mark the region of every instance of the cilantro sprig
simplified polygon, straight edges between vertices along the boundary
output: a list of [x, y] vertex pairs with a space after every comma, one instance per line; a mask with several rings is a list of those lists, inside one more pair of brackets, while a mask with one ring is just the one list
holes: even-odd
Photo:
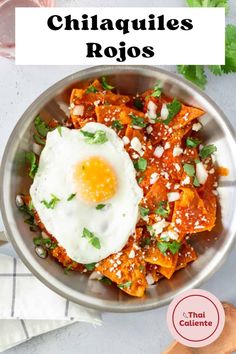
[[86, 93], [97, 93], [98, 91], [97, 87], [96, 89], [92, 84], [86, 89]]
[[32, 178], [34, 178], [36, 173], [38, 169], [38, 165], [36, 161], [36, 155], [32, 152], [26, 152], [25, 154], [25, 158], [27, 162], [28, 162], [30, 166], [29, 171], [29, 176]]
[[127, 282], [120, 284], [118, 284], [118, 287], [121, 289], [130, 288], [132, 285], [132, 281], [127, 281]]
[[168, 201], [162, 201], [160, 202], [159, 203], [157, 209], [156, 208], [155, 213], [159, 215], [164, 217], [164, 218], [168, 217], [168, 216], [170, 213], [170, 207]]
[[[192, 82], [196, 85], [203, 89], [205, 89], [207, 82], [206, 70], [207, 68], [215, 75], [220, 75], [231, 73], [236, 73], [236, 25], [228, 24], [225, 29], [225, 65], [210, 65], [206, 66], [200, 65], [181, 65], [177, 66], [177, 71], [181, 74], [188, 80]], [[228, 0], [186, 0], [188, 6], [193, 7], [225, 7], [227, 12], [229, 8]]]
[[112, 128], [118, 131], [122, 130], [124, 127], [124, 125], [118, 120], [114, 120], [112, 123]]
[[137, 116], [132, 113], [129, 114], [129, 115], [131, 118], [131, 123], [132, 127], [133, 127], [137, 126], [135, 127], [145, 128], [147, 125], [148, 124], [144, 122], [144, 118], [142, 117]]
[[145, 172], [144, 171], [146, 170], [147, 166], [147, 160], [141, 157], [136, 161], [134, 162], [134, 166], [137, 171]]
[[81, 133], [84, 135], [86, 143], [91, 144], [103, 144], [108, 141], [108, 139], [105, 132], [102, 130], [98, 130], [94, 133], [82, 130], [80, 130], [80, 134]]
[[172, 120], [180, 111], [182, 107], [182, 105], [175, 97], [174, 100], [171, 102], [166, 104], [169, 113], [167, 119], [163, 120], [159, 120], [166, 125], [168, 125]]
[[217, 151], [217, 149], [215, 145], [213, 144], [209, 145], [207, 145], [202, 148], [199, 153], [199, 156], [203, 159], [204, 159], [209, 156], [213, 154], [213, 153]]
[[41, 201], [42, 205], [43, 203], [45, 207], [49, 209], [53, 209], [55, 208], [57, 204], [60, 200], [58, 197], [53, 194], [51, 194], [51, 200], [49, 201], [45, 200], [45, 199]]
[[104, 89], [106, 90], [110, 90], [114, 89], [114, 86], [109, 85], [106, 80], [106, 77], [102, 77], [101, 79], [101, 83]]
[[174, 240], [175, 241], [170, 242], [164, 241], [158, 241], [157, 246], [161, 253], [166, 254], [167, 251], [169, 250], [172, 254], [176, 254], [179, 250], [181, 246], [181, 243]]
[[101, 248], [100, 240], [99, 239], [94, 233], [90, 231], [86, 228], [84, 228], [83, 231], [82, 237], [87, 239], [88, 241], [94, 248], [99, 249]]
[[159, 98], [161, 96], [162, 92], [162, 87], [160, 83], [157, 83], [153, 88], [153, 93], [151, 95], [152, 97], [156, 97]]

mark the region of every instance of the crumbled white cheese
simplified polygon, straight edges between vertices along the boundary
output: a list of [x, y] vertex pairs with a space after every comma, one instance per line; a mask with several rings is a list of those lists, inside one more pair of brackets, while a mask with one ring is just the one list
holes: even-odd
[[84, 105], [76, 105], [73, 110], [73, 115], [79, 116], [83, 116], [84, 112]]
[[155, 172], [151, 174], [150, 179], [150, 183], [151, 185], [155, 183], [158, 179], [158, 173]]
[[122, 139], [125, 146], [126, 145], [130, 143], [130, 139], [126, 136], [125, 135]]
[[168, 118], [169, 112], [166, 104], [163, 104], [161, 110], [160, 115], [161, 113], [161, 117], [164, 121], [165, 120]]
[[94, 106], [98, 106], [101, 101], [99, 100], [95, 101], [94, 102]]
[[164, 148], [166, 150], [170, 148], [170, 143], [168, 142], [166, 142]]
[[152, 225], [152, 228], [156, 236], [157, 235], [162, 233], [164, 228], [169, 225], [169, 222], [168, 222], [163, 218], [161, 221], [156, 223]]
[[190, 178], [191, 177], [187, 176], [185, 178], [181, 183], [181, 185], [186, 185], [190, 184]]
[[121, 278], [121, 270], [119, 270], [116, 272], [116, 276], [119, 278]]
[[171, 192], [167, 194], [168, 200], [169, 202], [173, 202], [179, 199], [180, 197], [180, 193], [178, 192]]
[[177, 189], [179, 189], [180, 185], [181, 184], [175, 184], [174, 187], [175, 191]]
[[150, 285], [151, 285], [155, 283], [155, 282], [152, 275], [150, 273], [146, 276], [146, 280], [149, 286]]
[[166, 183], [166, 188], [169, 189], [171, 188], [171, 183], [169, 182]]
[[164, 148], [161, 146], [157, 146], [155, 149], [153, 154], [155, 154], [153, 155], [159, 158], [161, 157], [164, 151]]
[[204, 166], [202, 162], [200, 162], [196, 164], [196, 176], [200, 184], [204, 184], [206, 181], [208, 177], [208, 173]]
[[175, 222], [177, 223], [175, 224], [181, 224], [182, 222], [180, 218], [177, 218]]
[[173, 240], [177, 240], [179, 236], [177, 232], [170, 230], [162, 233], [161, 234], [160, 238], [163, 239], [165, 239], [167, 241], [171, 240], [169, 239]]
[[133, 250], [131, 250], [129, 254], [129, 258], [131, 258], [131, 259], [135, 257], [135, 251]]
[[192, 127], [192, 130], [195, 131], [199, 131], [202, 127], [201, 123], [197, 122], [199, 123], [194, 123]]
[[183, 153], [183, 149], [179, 147], [174, 147], [173, 152], [173, 156], [175, 157], [181, 155]]

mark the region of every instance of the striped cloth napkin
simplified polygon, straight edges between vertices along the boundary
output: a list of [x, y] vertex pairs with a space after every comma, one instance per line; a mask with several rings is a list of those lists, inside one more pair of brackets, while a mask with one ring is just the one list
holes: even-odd
[[0, 297], [0, 353], [35, 336], [70, 324], [79, 321], [84, 322], [88, 322], [95, 325], [101, 325], [101, 319], [100, 315], [97, 311], [84, 308], [58, 295], [49, 289], [33, 276], [20, 260], [12, 257], [0, 254], [0, 282], [1, 286]]

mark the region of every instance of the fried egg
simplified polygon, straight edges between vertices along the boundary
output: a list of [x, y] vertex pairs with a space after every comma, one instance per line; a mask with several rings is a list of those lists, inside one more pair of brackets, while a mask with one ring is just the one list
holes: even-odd
[[138, 206], [143, 194], [136, 180], [136, 173], [132, 161], [124, 148], [124, 143], [113, 130], [102, 124], [92, 122], [87, 124], [80, 130], [73, 130], [63, 127], [48, 133], [46, 143], [40, 157], [38, 170], [30, 189], [30, 193], [33, 204], [39, 216], [47, 231], [55, 237], [60, 245], [65, 248], [68, 256], [74, 261], [85, 264], [97, 262], [112, 254], [120, 251], [127, 242], [130, 235], [134, 232], [138, 217]]

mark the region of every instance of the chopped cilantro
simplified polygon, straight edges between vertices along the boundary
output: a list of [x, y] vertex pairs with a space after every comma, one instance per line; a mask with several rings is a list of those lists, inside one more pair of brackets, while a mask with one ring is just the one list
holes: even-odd
[[200, 185], [199, 181], [197, 177], [198, 176], [195, 176], [193, 181], [193, 185], [196, 187], [199, 187]]
[[39, 115], [35, 118], [34, 123], [35, 129], [36, 129], [39, 135], [45, 138], [50, 129], [49, 128], [46, 124], [46, 123], [42, 121], [41, 117]]
[[70, 270], [73, 270], [72, 264], [68, 265], [65, 269], [64, 267], [64, 273], [67, 274], [68, 274]]
[[102, 282], [104, 284], [108, 285], [112, 285], [112, 281], [108, 278], [104, 276], [100, 279], [99, 278], [100, 282]]
[[132, 281], [127, 281], [127, 282], [120, 284], [118, 284], [118, 286], [121, 290], [122, 289], [128, 288], [132, 286]]
[[193, 177], [195, 174], [195, 169], [193, 165], [191, 164], [185, 163], [183, 166], [184, 170], [188, 176]]
[[98, 88], [97, 90], [92, 84], [86, 89], [86, 93], [94, 93], [98, 92]]
[[60, 200], [58, 197], [53, 194], [51, 194], [51, 198], [52, 197], [50, 201], [42, 200], [41, 203], [44, 204], [45, 207], [49, 209], [54, 209], [57, 204]]
[[186, 146], [190, 148], [195, 148], [200, 144], [200, 140], [194, 138], [188, 137], [186, 140]]
[[100, 210], [104, 208], [106, 205], [107, 204], [99, 204], [96, 206], [96, 210]]
[[144, 122], [144, 118], [142, 117], [137, 116], [132, 113], [129, 114], [129, 115], [131, 118], [132, 123], [132, 127], [138, 126], [137, 127], [145, 128], [147, 125], [148, 124]]
[[153, 97], [160, 97], [162, 93], [162, 88], [160, 83], [156, 84], [153, 88], [153, 93], [150, 95]]
[[35, 175], [38, 169], [38, 166], [36, 162], [36, 155], [32, 152], [26, 152], [25, 155], [26, 160], [30, 163], [29, 177], [34, 178]]
[[144, 172], [146, 170], [147, 166], [147, 160], [143, 158], [139, 158], [138, 160], [134, 162], [134, 166], [137, 171], [141, 171]]
[[42, 138], [37, 134], [33, 134], [33, 138], [35, 142], [36, 143], [40, 145], [43, 145], [44, 147], [45, 143], [45, 140]]
[[57, 129], [60, 136], [62, 136], [62, 126], [58, 126]]
[[203, 159], [204, 159], [212, 154], [217, 151], [217, 149], [215, 145], [211, 144], [211, 145], [204, 146], [200, 151], [199, 156]]
[[96, 265], [96, 261], [95, 263], [85, 264], [84, 265], [88, 271], [93, 271]]
[[169, 113], [167, 119], [163, 120], [160, 121], [166, 125], [168, 125], [174, 117], [178, 114], [181, 109], [182, 105], [175, 97], [174, 100], [171, 102], [166, 104]]
[[110, 90], [114, 89], [114, 86], [109, 85], [106, 81], [106, 78], [104, 77], [102, 77], [101, 81], [102, 85], [105, 90]]
[[142, 239], [141, 243], [141, 247], [144, 247], [150, 245], [151, 241], [151, 238], [146, 237]]
[[95, 234], [91, 232], [86, 228], [83, 229], [83, 233], [82, 237], [87, 239], [88, 241], [94, 248], [99, 249], [101, 248], [100, 240], [99, 239]]
[[170, 207], [168, 201], [161, 201], [160, 203], [159, 201], [158, 207], [155, 211], [155, 213], [161, 216], [166, 217], [170, 214]]
[[67, 201], [71, 201], [76, 195], [76, 193], [72, 193], [67, 199]]
[[108, 141], [108, 139], [105, 132], [102, 130], [98, 130], [94, 133], [82, 130], [79, 131], [85, 136], [85, 141], [89, 144], [103, 144]]
[[142, 110], [143, 108], [143, 104], [141, 99], [139, 98], [141, 97], [135, 97], [134, 100], [134, 104], [135, 108], [139, 109], [137, 110]]
[[124, 127], [124, 125], [118, 120], [114, 120], [112, 123], [112, 128], [117, 130], [118, 131], [122, 130]]
[[181, 243], [176, 241], [169, 242], [165, 241], [158, 241], [157, 246], [161, 253], [166, 254], [167, 250], [169, 250], [172, 254], [176, 254], [179, 250], [181, 246]]
[[150, 211], [150, 209], [149, 208], [145, 208], [140, 206], [139, 209], [140, 215], [142, 218], [148, 215]]

